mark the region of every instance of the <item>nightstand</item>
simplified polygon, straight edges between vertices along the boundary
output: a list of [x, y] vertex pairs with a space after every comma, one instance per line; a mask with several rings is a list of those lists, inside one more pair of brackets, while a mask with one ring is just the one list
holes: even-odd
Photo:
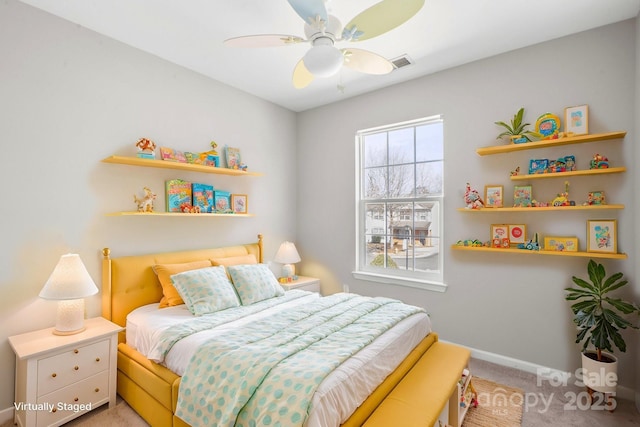
[[9, 337], [9, 342], [16, 355], [15, 394], [15, 412], [14, 421], [18, 426], [25, 427], [57, 426], [67, 422], [105, 403], [109, 403], [110, 408], [116, 405], [116, 375], [118, 334], [123, 328], [101, 317], [84, 320], [86, 329], [80, 333], [64, 336], [52, 334], [54, 327]]
[[295, 289], [299, 289], [307, 291], [321, 293], [320, 284], [320, 279], [311, 277], [302, 276], [298, 276], [298, 279], [291, 282], [281, 283], [281, 284], [285, 291]]

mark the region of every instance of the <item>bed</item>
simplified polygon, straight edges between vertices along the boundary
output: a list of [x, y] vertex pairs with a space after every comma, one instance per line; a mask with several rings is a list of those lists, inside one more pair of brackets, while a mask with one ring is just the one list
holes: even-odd
[[[309, 312], [321, 306], [338, 313], [374, 313], [397, 312], [400, 306], [386, 299], [360, 300], [358, 295], [342, 294], [325, 297], [302, 291], [281, 292], [273, 297], [218, 311], [229, 317], [222, 323], [209, 313], [201, 317], [215, 323], [215, 328], [203, 327], [182, 339], [166, 339], [167, 330], [194, 329], [194, 304], [179, 304], [163, 309], [158, 308], [167, 296], [159, 280], [157, 266], [185, 265], [206, 260], [235, 275], [246, 267], [252, 273], [263, 263], [263, 243], [261, 234], [256, 242], [217, 248], [118, 257], [112, 258], [109, 248], [103, 249], [102, 316], [127, 329], [119, 334], [117, 392], [151, 426], [181, 426], [202, 424], [217, 425], [212, 419], [192, 418], [186, 409], [196, 399], [188, 400], [191, 391], [201, 386], [194, 374], [198, 370], [187, 362], [193, 358], [219, 364], [206, 367], [215, 370], [234, 359], [237, 349], [247, 347], [245, 341], [256, 335], [268, 335], [264, 328], [274, 322], [286, 322], [297, 316], [319, 322], [308, 329], [316, 335], [329, 323], [321, 317], [325, 311]], [[438, 335], [431, 330], [429, 318], [424, 311], [407, 308], [407, 313], [393, 324], [381, 328], [381, 334], [353, 347], [349, 355], [342, 354], [331, 373], [324, 366], [316, 369], [327, 372], [314, 388], [310, 398], [312, 410], [306, 415], [305, 426], [384, 426], [390, 418], [405, 425], [435, 425], [449, 401], [457, 406], [456, 387], [460, 372], [468, 359], [468, 354], [438, 341]], [[287, 361], [295, 359], [308, 360], [314, 353], [286, 356]], [[187, 271], [171, 278], [191, 280], [193, 271]], [[233, 328], [234, 346], [222, 340]], [[256, 266], [237, 265], [248, 258], [255, 259]], [[155, 345], [157, 336], [165, 337], [160, 342], [171, 341], [164, 347]], [[215, 400], [224, 395], [221, 387], [211, 387], [216, 393]], [[276, 371], [276, 365], [261, 368], [270, 375]], [[217, 346], [210, 353], [204, 350], [205, 342]], [[291, 330], [290, 324], [281, 323], [281, 330]], [[333, 347], [346, 348], [345, 343], [335, 342]], [[363, 317], [360, 326], [373, 322]], [[341, 337], [351, 345], [353, 337]], [[214, 271], [216, 266], [197, 271]], [[246, 315], [246, 308], [254, 311]], [[261, 410], [263, 418], [267, 406]], [[260, 363], [268, 357], [259, 357]]]

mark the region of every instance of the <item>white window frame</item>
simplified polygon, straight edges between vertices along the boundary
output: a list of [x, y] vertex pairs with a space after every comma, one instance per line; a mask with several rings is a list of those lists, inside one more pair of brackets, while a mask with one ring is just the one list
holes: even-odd
[[423, 125], [436, 122], [443, 122], [442, 115], [437, 115], [395, 124], [382, 126], [358, 131], [355, 138], [356, 154], [356, 266], [352, 274], [357, 279], [411, 287], [441, 292], [446, 291], [447, 286], [444, 282], [444, 240], [443, 236], [444, 222], [444, 181], [441, 195], [435, 196], [430, 195], [407, 199], [381, 199], [386, 201], [397, 202], [436, 202], [439, 217], [438, 226], [438, 243], [439, 247], [438, 264], [438, 272], [421, 272], [385, 269], [384, 272], [366, 265], [366, 213], [365, 204], [374, 202], [362, 196], [364, 177], [364, 137], [368, 135]]

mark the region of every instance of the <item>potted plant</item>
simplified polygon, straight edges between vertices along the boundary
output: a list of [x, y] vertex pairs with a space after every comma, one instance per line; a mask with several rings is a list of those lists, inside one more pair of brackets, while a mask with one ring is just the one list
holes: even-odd
[[[619, 330], [629, 328], [639, 329], [624, 317], [634, 313], [640, 314], [640, 308], [633, 303], [609, 296], [612, 291], [624, 287], [628, 282], [620, 271], [606, 278], [606, 273], [603, 265], [590, 260], [588, 264], [588, 272], [590, 283], [573, 275], [572, 280], [578, 287], [565, 288], [566, 293], [565, 300], [576, 302], [570, 306], [574, 314], [573, 322], [577, 325], [578, 330], [576, 343], [583, 342], [582, 354], [583, 381], [589, 389], [604, 393], [610, 393], [615, 392], [617, 381], [617, 359], [613, 354], [613, 345], [622, 352], [626, 352], [626, 344]], [[593, 349], [588, 349], [590, 343]]]
[[510, 125], [500, 120], [494, 123], [506, 129], [505, 131], [498, 135], [496, 139], [499, 139], [505, 136], [509, 136], [512, 143], [525, 143], [531, 141], [531, 137], [540, 138], [543, 136], [536, 131], [530, 131], [525, 128], [531, 124], [527, 123], [523, 123], [524, 108], [521, 108], [513, 117]]

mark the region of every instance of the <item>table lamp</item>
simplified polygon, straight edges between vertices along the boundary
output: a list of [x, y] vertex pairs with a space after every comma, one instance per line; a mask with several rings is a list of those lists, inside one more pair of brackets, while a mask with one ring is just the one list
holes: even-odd
[[67, 254], [62, 256], [39, 294], [40, 298], [51, 300], [58, 300], [56, 323], [53, 333], [57, 335], [71, 335], [84, 331], [84, 298], [97, 293], [98, 289], [81, 260], [78, 254]]
[[274, 261], [283, 264], [282, 271], [282, 276], [287, 278], [295, 276], [295, 266], [292, 264], [302, 261], [296, 249], [295, 245], [291, 242], [285, 241], [280, 246], [275, 256]]

